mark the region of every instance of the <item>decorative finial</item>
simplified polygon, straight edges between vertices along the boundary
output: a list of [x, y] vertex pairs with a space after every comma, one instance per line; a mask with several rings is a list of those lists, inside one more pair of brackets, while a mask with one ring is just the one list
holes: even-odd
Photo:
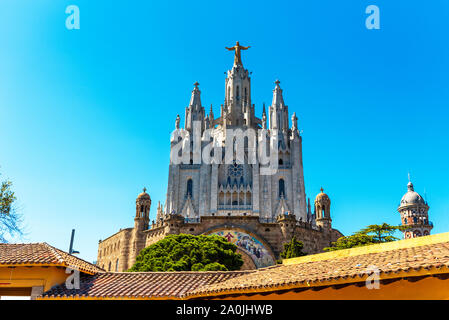
[[324, 194], [324, 190], [322, 186], [320, 190], [322, 194], [323, 192]]
[[194, 85], [197, 89], [199, 85], [199, 83], [197, 82], [195, 82]]
[[291, 118], [292, 124], [292, 130], [296, 130], [298, 129], [297, 122], [298, 119], [296, 115], [296, 112], [294, 112]]
[[146, 190], [147, 190], [145, 186], [143, 189], [144, 194], [145, 192], [146, 194]]
[[414, 187], [412, 181], [411, 183], [410, 173], [408, 173], [408, 177], [409, 183], [408, 181], [407, 187], [408, 191], [414, 192], [412, 191], [414, 191]]
[[279, 86], [280, 82], [278, 79], [274, 82], [277, 86]]

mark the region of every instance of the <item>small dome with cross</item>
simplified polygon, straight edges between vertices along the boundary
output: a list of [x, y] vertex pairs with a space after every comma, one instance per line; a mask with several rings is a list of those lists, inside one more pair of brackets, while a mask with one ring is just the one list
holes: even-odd
[[321, 192], [316, 196], [315, 203], [318, 204], [326, 204], [330, 203], [330, 199], [328, 195], [325, 193], [323, 188], [320, 189]]
[[146, 192], [147, 189], [144, 186], [143, 191], [143, 192], [138, 195], [137, 200], [151, 200], [149, 194], [147, 193]]

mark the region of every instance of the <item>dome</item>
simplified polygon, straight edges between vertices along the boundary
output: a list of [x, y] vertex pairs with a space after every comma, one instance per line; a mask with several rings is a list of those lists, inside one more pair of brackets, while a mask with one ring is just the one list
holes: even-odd
[[142, 193], [139, 194], [137, 198], [137, 200], [151, 200], [149, 195], [150, 194], [146, 193], [146, 188], [144, 188]]
[[329, 196], [325, 193], [323, 188], [321, 188], [321, 192], [319, 193], [315, 199], [315, 203], [329, 203], [330, 201], [330, 200]]
[[423, 198], [416, 192], [415, 193], [413, 185], [410, 181], [407, 186], [408, 190], [406, 194], [402, 197], [400, 204], [402, 207], [402, 205], [419, 204], [426, 204]]

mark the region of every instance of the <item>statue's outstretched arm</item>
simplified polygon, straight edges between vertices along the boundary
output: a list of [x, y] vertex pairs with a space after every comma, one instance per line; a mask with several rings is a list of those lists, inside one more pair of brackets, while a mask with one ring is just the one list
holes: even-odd
[[233, 47], [230, 48], [226, 47], [224, 48], [231, 51], [234, 50], [236, 49]]
[[250, 48], [250, 46], [245, 47], [241, 46], [240, 49], [242, 50], [246, 50]]

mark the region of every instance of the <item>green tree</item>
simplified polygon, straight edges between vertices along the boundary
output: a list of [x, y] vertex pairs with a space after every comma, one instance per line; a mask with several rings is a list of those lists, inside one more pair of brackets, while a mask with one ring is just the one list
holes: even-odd
[[389, 242], [399, 240], [399, 238], [394, 237], [393, 234], [397, 231], [403, 231], [407, 229], [407, 227], [401, 226], [392, 226], [386, 223], [379, 225], [370, 225], [353, 234], [353, 235], [341, 237], [335, 242], [332, 242], [332, 246], [324, 248], [324, 251], [332, 251], [362, 246], [379, 243]]
[[16, 200], [14, 193], [11, 189], [12, 185], [11, 181], [2, 181], [0, 188], [0, 243], [7, 243], [9, 238], [13, 237], [17, 235], [22, 236], [23, 234], [21, 226], [22, 219], [20, 215], [18, 214], [14, 204]]
[[280, 257], [284, 259], [287, 259], [306, 255], [306, 254], [302, 252], [303, 246], [304, 248], [303, 242], [297, 240], [295, 236], [291, 239], [291, 241], [287, 243], [284, 243], [284, 248], [283, 252], [280, 253]]
[[360, 234], [364, 234], [372, 236], [375, 243], [380, 243], [394, 241], [395, 241], [400, 239], [395, 237], [392, 235], [397, 231], [403, 231], [408, 228], [407, 227], [401, 226], [392, 226], [386, 223], [384, 223], [380, 225], [370, 225], [363, 229], [359, 231]]
[[240, 254], [236, 253], [237, 246], [229, 242], [223, 237], [216, 235], [201, 235], [197, 236], [185, 234], [180, 234], [176, 235], [170, 235], [142, 250], [137, 257], [135, 263], [128, 271], [132, 272], [161, 271], [208, 271], [221, 270], [225, 271], [232, 270], [238, 270], [243, 264], [243, 260]]
[[336, 242], [332, 242], [332, 246], [324, 248], [324, 251], [332, 251], [362, 246], [376, 243], [373, 238], [374, 237], [369, 235], [358, 233], [356, 233], [350, 236], [345, 236], [338, 238]]

